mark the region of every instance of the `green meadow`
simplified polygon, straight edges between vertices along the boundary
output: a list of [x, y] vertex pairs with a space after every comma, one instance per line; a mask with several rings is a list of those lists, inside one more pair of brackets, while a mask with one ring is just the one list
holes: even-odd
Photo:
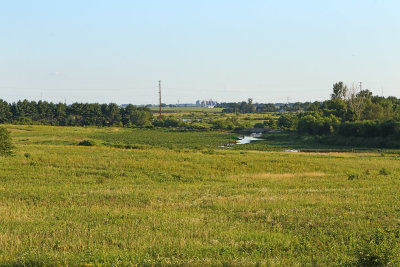
[[[96, 128], [5, 125], [11, 133], [15, 147], [15, 156], [0, 158], [0, 266], [120, 266], [143, 265], [252, 266], [400, 266], [400, 151], [378, 151], [317, 153], [313, 152], [291, 153], [284, 150], [292, 148], [316, 148], [300, 140], [287, 140], [285, 136], [269, 137], [257, 143], [227, 149], [219, 147], [232, 141], [239, 135], [227, 132], [185, 132], [149, 129]], [[85, 140], [90, 141], [88, 146], [77, 145]]]

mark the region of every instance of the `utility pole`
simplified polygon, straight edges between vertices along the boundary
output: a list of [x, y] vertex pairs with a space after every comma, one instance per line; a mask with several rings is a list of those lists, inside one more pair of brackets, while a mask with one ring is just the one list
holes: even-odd
[[161, 80], [159, 80], [159, 119], [161, 119], [162, 115], [162, 106], [161, 91]]

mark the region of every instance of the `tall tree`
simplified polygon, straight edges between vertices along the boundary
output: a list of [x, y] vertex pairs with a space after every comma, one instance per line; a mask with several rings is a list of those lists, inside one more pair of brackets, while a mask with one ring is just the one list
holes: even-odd
[[332, 100], [336, 99], [340, 99], [344, 100], [346, 97], [348, 89], [346, 85], [341, 81], [339, 82], [334, 84], [333, 87], [333, 93], [331, 94], [331, 98]]
[[355, 113], [356, 119], [360, 119], [361, 115], [364, 105], [364, 101], [366, 98], [368, 94], [366, 92], [369, 90], [358, 91], [357, 87], [353, 85], [348, 91], [347, 98], [347, 102], [351, 110]]
[[8, 156], [13, 154], [13, 153], [12, 149], [15, 147], [12, 144], [11, 138], [6, 128], [0, 127], [0, 156]]

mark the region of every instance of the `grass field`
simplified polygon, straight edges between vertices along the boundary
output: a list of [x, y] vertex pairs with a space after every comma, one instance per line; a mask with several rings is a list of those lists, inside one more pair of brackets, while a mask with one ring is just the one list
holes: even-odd
[[[216, 265], [319, 266], [387, 265], [398, 266], [400, 262], [400, 154], [393, 152], [389, 154], [371, 152], [355, 153], [288, 153], [271, 140], [271, 148], [280, 151], [256, 151], [256, 143], [232, 150], [217, 147], [235, 136], [221, 132], [191, 133], [154, 130], [131, 130], [115, 128], [88, 128], [6, 125], [12, 134], [16, 148], [14, 157], [0, 158], [0, 266], [52, 266], [56, 265], [85, 266], [110, 265], [119, 266], [134, 265]], [[87, 138], [99, 141], [101, 145], [88, 147], [76, 145]], [[117, 148], [118, 144], [137, 144], [135, 149]], [[268, 139], [261, 144], [267, 146]]]

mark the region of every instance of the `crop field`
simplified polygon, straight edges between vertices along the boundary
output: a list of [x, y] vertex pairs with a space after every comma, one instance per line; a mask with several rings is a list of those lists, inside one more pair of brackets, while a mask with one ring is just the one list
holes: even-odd
[[[212, 120], [224, 120], [233, 118], [241, 122], [247, 121], [252, 123], [252, 124], [260, 122], [273, 118], [278, 119], [278, 113], [268, 113], [260, 115], [261, 114], [243, 114], [225, 113], [211, 112], [207, 111], [201, 112], [182, 112], [170, 113], [162, 114], [168, 116], [172, 116], [178, 119], [186, 118], [187, 119], [194, 119], [204, 121], [206, 122]], [[156, 116], [156, 114], [153, 115]]]
[[[222, 108], [217, 108], [197, 107], [163, 107], [162, 110], [162, 112], [171, 113], [184, 113], [197, 112], [216, 113], [220, 113], [222, 110]], [[150, 109], [155, 113], [159, 111], [159, 108], [157, 107], [151, 107]]]
[[195, 148], [199, 149], [216, 148], [230, 142], [234, 142], [239, 135], [234, 133], [212, 131], [206, 132], [184, 132], [175, 130], [161, 129], [135, 129], [111, 127], [106, 128], [88, 127], [63, 127], [41, 126], [9, 125], [8, 128], [13, 136], [14, 143], [24, 145], [30, 144], [49, 145], [75, 145], [84, 140], [91, 140], [94, 144], [99, 145], [114, 147], [143, 148], [157, 147], [172, 148]]
[[[290, 153], [283, 150], [295, 144], [278, 145], [284, 137], [278, 137], [255, 143], [231, 149], [218, 148], [238, 135], [226, 132], [178, 132], [153, 129], [92, 128], [6, 125], [12, 135], [16, 147], [14, 157], [0, 157], [0, 266], [82, 266], [183, 265], [213, 266], [217, 265], [314, 266], [398, 266], [400, 262], [400, 151], [382, 152]], [[77, 145], [84, 140], [94, 141], [90, 147]]]
[[214, 148], [236, 140], [238, 134], [232, 134], [220, 132], [184, 132], [156, 129], [158, 130], [128, 129], [120, 129], [122, 130], [111, 132], [97, 132], [88, 136], [107, 144], [112, 144], [133, 146], [137, 145], [140, 147], [140, 145], [173, 148]]

